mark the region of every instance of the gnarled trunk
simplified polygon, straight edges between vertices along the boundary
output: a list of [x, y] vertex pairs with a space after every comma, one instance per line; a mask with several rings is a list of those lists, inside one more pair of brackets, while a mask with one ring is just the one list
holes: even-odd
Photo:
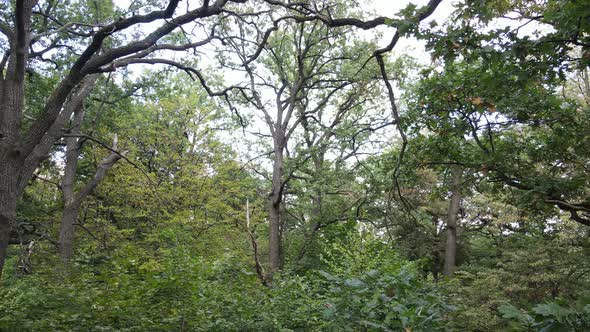
[[16, 1], [16, 9], [14, 34], [10, 40], [10, 54], [6, 69], [3, 63], [0, 69], [0, 86], [1, 90], [0, 109], [0, 277], [6, 259], [12, 225], [16, 222], [16, 205], [18, 197], [17, 183], [23, 163], [23, 156], [21, 136], [21, 124], [24, 107], [24, 77], [26, 61], [28, 54], [27, 46], [30, 39], [30, 34], [29, 30], [32, 5], [29, 1]]

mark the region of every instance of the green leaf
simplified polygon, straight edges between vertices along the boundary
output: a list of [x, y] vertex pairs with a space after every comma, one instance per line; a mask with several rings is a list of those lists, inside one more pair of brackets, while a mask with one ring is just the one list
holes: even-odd
[[525, 313], [524, 313], [517, 308], [509, 304], [506, 304], [499, 307], [498, 306], [498, 310], [502, 315], [503, 318], [516, 320], [519, 322], [523, 323], [523, 324], [532, 322], [533, 318], [529, 315]]
[[328, 280], [333, 281], [337, 281], [340, 280], [329, 273], [325, 271], [321, 270], [318, 270], [318, 273]]
[[350, 278], [352, 279], [346, 279], [344, 282], [345, 285], [350, 287], [357, 288], [364, 286], [365, 284], [364, 282], [360, 280], [355, 278]]

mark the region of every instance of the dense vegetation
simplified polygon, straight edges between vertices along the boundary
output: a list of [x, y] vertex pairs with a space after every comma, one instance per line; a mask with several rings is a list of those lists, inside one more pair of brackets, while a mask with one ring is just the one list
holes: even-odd
[[[458, 2], [449, 18], [434, 20], [441, 0], [432, 0], [423, 6], [411, 4], [398, 13], [371, 14], [355, 1], [129, 1], [128, 8], [109, 0], [25, 0], [0, 3], [1, 61], [0, 180], [0, 331], [589, 331], [590, 322], [590, 7], [584, 0], [507, 0]], [[426, 48], [427, 60], [395, 46], [402, 38], [413, 38]], [[378, 42], [384, 30], [387, 47]]]

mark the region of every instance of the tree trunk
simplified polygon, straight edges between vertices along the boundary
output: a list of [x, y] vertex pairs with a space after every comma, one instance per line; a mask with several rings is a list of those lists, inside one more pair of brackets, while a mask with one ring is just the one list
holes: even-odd
[[280, 135], [275, 141], [275, 149], [273, 165], [272, 184], [271, 192], [269, 196], [269, 255], [270, 273], [276, 272], [280, 269], [281, 265], [280, 249], [281, 245], [280, 240], [280, 207], [282, 199], [282, 193], [283, 185], [282, 181], [283, 177], [284, 148], [283, 144], [277, 143], [284, 138]]
[[[64, 174], [62, 182], [62, 194], [64, 205], [61, 221], [59, 239], [59, 249], [61, 257], [67, 265], [73, 254], [74, 227], [77, 217], [79, 203], [74, 196], [74, 183], [79, 154], [79, 145], [77, 136], [66, 137], [66, 160], [64, 170]], [[70, 134], [76, 135], [80, 133], [80, 129], [84, 116], [84, 109], [81, 103], [78, 108], [74, 111], [74, 117]]]
[[0, 126], [0, 278], [7, 255], [11, 229], [16, 220], [16, 205], [18, 197], [17, 192], [17, 181], [23, 161], [20, 143], [20, 122], [19, 118], [23, 108], [24, 98], [23, 100], [24, 87], [19, 80], [4, 80], [2, 83], [2, 92]]
[[62, 134], [62, 126], [71, 113], [67, 110], [72, 110], [83, 101], [93, 87], [96, 80], [95, 74], [77, 95], [73, 96], [66, 106], [66, 111], [62, 121], [55, 123], [55, 128], [44, 137], [44, 141], [36, 147], [35, 152], [25, 157], [22, 151], [22, 142], [20, 130], [22, 114], [24, 106], [24, 83], [21, 78], [11, 79], [10, 70], [6, 78], [1, 82], [2, 90], [0, 120], [0, 279], [7, 254], [11, 230], [16, 221], [16, 203], [22, 194], [27, 183], [42, 160], [47, 159], [47, 154], [55, 142]]
[[16, 215], [16, 206], [17, 198], [13, 191], [9, 190], [12, 188], [14, 189], [16, 185], [15, 180], [16, 176], [12, 170], [12, 165], [3, 162], [3, 164], [0, 168], [0, 181], [2, 184], [0, 187], [0, 279], [2, 274], [2, 270], [6, 259], [12, 225], [15, 223]]
[[451, 192], [451, 198], [449, 204], [447, 219], [447, 236], [445, 253], [444, 274], [445, 276], [450, 277], [453, 275], [456, 265], [457, 239], [457, 221], [460, 208], [461, 196], [462, 169], [458, 167], [454, 167], [451, 171], [452, 171], [450, 188]]
[[66, 206], [62, 214], [60, 230], [59, 239], [59, 249], [60, 255], [62, 259], [67, 265], [73, 256], [74, 229], [74, 225], [77, 219], [78, 211], [78, 206]]
[[[16, 209], [18, 197], [17, 192], [17, 182], [19, 171], [22, 166], [22, 159], [17, 149], [7, 144], [1, 144], [0, 151], [0, 277], [1, 279], [3, 269], [7, 254], [11, 230], [16, 221]], [[3, 140], [9, 140], [9, 138], [0, 137]]]
[[30, 39], [30, 20], [32, 5], [29, 1], [16, 1], [16, 8], [14, 36], [10, 41], [10, 54], [7, 67], [0, 70], [1, 85], [0, 116], [0, 277], [6, 259], [11, 229], [16, 220], [16, 205], [18, 197], [17, 190], [17, 181], [24, 159], [23, 155], [21, 137], [21, 124], [24, 107], [24, 80], [26, 61], [28, 54], [28, 43]]
[[66, 169], [70, 168], [70, 172], [66, 182], [66, 174], [64, 171], [64, 184], [62, 185], [64, 196], [64, 210], [62, 216], [59, 241], [60, 249], [60, 254], [66, 265], [73, 255], [73, 245], [75, 232], [74, 227], [77, 220], [78, 212], [79, 208], [88, 195], [102, 182], [107, 173], [126, 152], [119, 153], [115, 152], [117, 148], [117, 137], [115, 136], [112, 149], [113, 151], [99, 163], [93, 177], [79, 191], [74, 192], [73, 188], [74, 184], [74, 179], [79, 151], [77, 147], [78, 142], [76, 142], [75, 156], [72, 152], [71, 157], [76, 159], [75, 163], [68, 158], [70, 165], [66, 165]]

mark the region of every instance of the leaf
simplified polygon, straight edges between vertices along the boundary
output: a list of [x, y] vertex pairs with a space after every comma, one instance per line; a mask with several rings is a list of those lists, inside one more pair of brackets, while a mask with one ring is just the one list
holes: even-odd
[[338, 278], [335, 277], [329, 273], [322, 270], [318, 270], [318, 273], [328, 280], [333, 281], [338, 281]]
[[[369, 320], [360, 320], [359, 323], [365, 326], [369, 326], [380, 329], [382, 331], [392, 331], [392, 330], [383, 325], [368, 321]], [[411, 330], [409, 331], [411, 332]]]
[[541, 332], [554, 332], [569, 331], [568, 326], [564, 325], [560, 323], [555, 322], [553, 323], [552, 323], [539, 330]]
[[502, 315], [503, 318], [516, 320], [519, 322], [523, 323], [527, 323], [533, 321], [532, 317], [529, 315], [520, 311], [519, 309], [509, 304], [504, 304], [506, 305], [501, 305], [498, 309], [498, 310]]
[[364, 286], [364, 282], [361, 281], [361, 280], [354, 278], [350, 278], [352, 279], [346, 279], [344, 282], [345, 285], [351, 287], [356, 288]]
[[555, 303], [551, 303], [547, 304], [540, 304], [534, 307], [532, 310], [534, 313], [547, 317], [555, 317], [559, 321], [571, 314], [571, 310], [563, 307]]
[[471, 97], [473, 98], [469, 98], [468, 101], [469, 101], [473, 104], [476, 105], [480, 105], [484, 102], [483, 101], [481, 97]]

